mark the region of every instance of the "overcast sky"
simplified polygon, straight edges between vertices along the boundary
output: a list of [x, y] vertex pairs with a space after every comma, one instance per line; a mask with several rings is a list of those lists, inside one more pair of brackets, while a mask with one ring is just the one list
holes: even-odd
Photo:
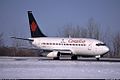
[[68, 24], [79, 25], [84, 27], [89, 22], [87, 21], [91, 18], [94, 18], [95, 21], [101, 25], [101, 28], [106, 30], [107, 32], [107, 28], [109, 28], [114, 31], [119, 31], [120, 29], [120, 0], [0, 0], [0, 32], [3, 32], [6, 39], [8, 39], [9, 36], [15, 36], [27, 38], [30, 37], [29, 26], [27, 12], [29, 10], [33, 11], [33, 14], [38, 24], [42, 31], [43, 32], [48, 36], [56, 36], [59, 29], [63, 28], [64, 25]]

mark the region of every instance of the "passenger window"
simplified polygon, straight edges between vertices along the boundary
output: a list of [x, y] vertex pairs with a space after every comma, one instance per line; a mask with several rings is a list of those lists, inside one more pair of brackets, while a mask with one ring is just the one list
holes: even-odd
[[83, 44], [80, 45], [83, 46]]

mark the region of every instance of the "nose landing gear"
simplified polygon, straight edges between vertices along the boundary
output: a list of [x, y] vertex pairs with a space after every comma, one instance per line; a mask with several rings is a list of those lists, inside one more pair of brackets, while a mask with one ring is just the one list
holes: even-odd
[[98, 62], [100, 59], [100, 55], [98, 55], [94, 57], [97, 59]]

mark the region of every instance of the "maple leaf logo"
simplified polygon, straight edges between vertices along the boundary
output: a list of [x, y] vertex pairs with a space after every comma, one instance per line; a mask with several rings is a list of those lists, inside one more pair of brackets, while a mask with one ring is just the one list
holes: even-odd
[[37, 26], [34, 21], [33, 21], [31, 25], [31, 28], [32, 32], [35, 32], [37, 28]]

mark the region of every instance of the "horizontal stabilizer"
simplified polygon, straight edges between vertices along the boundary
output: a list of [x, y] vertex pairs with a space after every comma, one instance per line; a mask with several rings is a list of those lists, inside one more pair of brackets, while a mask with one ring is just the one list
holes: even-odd
[[35, 41], [31, 39], [19, 38], [15, 37], [11, 37], [11, 38], [23, 40], [31, 41]]

